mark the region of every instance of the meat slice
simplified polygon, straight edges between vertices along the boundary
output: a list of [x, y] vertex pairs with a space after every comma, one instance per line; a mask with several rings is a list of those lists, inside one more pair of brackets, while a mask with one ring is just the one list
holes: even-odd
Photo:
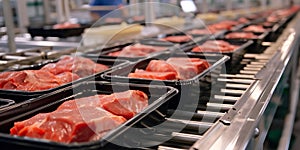
[[188, 42], [192, 40], [192, 36], [188, 35], [179, 35], [175, 36], [169, 36], [161, 39], [161, 40], [165, 41], [174, 42], [172, 43], [177, 43]]
[[0, 81], [1, 86], [0, 87], [0, 88], [10, 90], [35, 91], [46, 90], [52, 88], [54, 88], [63, 84], [70, 82], [79, 78], [76, 74], [70, 73], [64, 73], [57, 75], [57, 76], [47, 71], [41, 70], [26, 70], [22, 71], [10, 72], [3, 73], [6, 75], [0, 75], [4, 76], [8, 76]]
[[262, 33], [266, 31], [266, 29], [263, 29], [265, 28], [261, 25], [251, 25], [245, 28], [243, 28], [243, 31], [252, 32]]
[[192, 49], [192, 52], [230, 52], [238, 48], [240, 46], [234, 45], [233, 45], [225, 41], [221, 40], [216, 40], [212, 41], [207, 41], [204, 43]]
[[202, 60], [198, 58], [187, 58], [179, 57], [181, 58], [172, 57], [174, 58], [169, 58], [166, 62], [173, 66], [177, 72], [177, 78], [181, 79], [182, 80], [188, 79], [192, 78], [203, 71], [209, 67], [209, 65], [207, 61]]
[[110, 95], [104, 96], [101, 99], [100, 97], [100, 101], [99, 105], [106, 110], [116, 115], [122, 116], [127, 119], [129, 119], [133, 117], [135, 115], [140, 112], [148, 106], [148, 97], [144, 92], [136, 90], [128, 90], [128, 91], [116, 93]]
[[[191, 30], [187, 32], [188, 34], [201, 35], [209, 35], [215, 33], [215, 32], [205, 29], [194, 29], [192, 30]], [[216, 31], [215, 29], [214, 31]]]
[[239, 22], [235, 21], [226, 20], [221, 22], [213, 24], [212, 24], [208, 26], [208, 29], [211, 31], [220, 30], [218, 31], [223, 30], [230, 30], [232, 27], [237, 25], [240, 24]]
[[16, 122], [14, 123], [14, 127], [10, 129], [10, 133], [13, 135], [17, 135], [24, 136], [21, 134], [25, 134], [24, 133], [23, 129], [27, 126], [33, 125], [34, 124], [38, 124], [42, 122], [49, 114], [50, 113], [41, 113], [39, 114], [38, 114], [34, 116], [29, 119], [25, 120], [26, 121]]
[[[108, 53], [108, 56], [115, 56], [113, 57], [121, 56], [122, 51], [120, 50], [121, 51], [117, 51]], [[122, 55], [123, 55], [123, 54], [122, 53]]]
[[0, 86], [2, 89], [4, 85], [8, 82], [9, 82], [10, 77], [14, 75], [15, 72], [2, 72], [4, 73], [0, 73]]
[[[99, 107], [93, 107], [87, 106], [76, 109], [64, 109], [45, 114], [45, 116], [40, 116], [31, 118], [31, 119], [20, 122], [15, 123], [15, 126], [10, 130], [12, 135], [24, 136], [36, 138], [41, 138], [46, 139], [57, 142], [69, 143], [74, 142], [81, 142], [95, 140], [100, 138], [107, 132], [115, 128], [127, 120], [123, 117], [114, 115]], [[36, 122], [32, 122], [36, 120]], [[19, 128], [23, 126], [23, 128]]]
[[146, 69], [146, 71], [157, 72], [173, 72], [177, 74], [176, 70], [173, 68], [174, 67], [165, 61], [163, 60], [151, 60], [147, 66]]
[[127, 77], [136, 78], [152, 79], [161, 80], [173, 80], [177, 79], [182, 80], [189, 79], [195, 76], [203, 71], [209, 67], [209, 63], [206, 61], [202, 60], [198, 58], [192, 58], [176, 57], [172, 57], [167, 60], [168, 61], [160, 60], [151, 60], [147, 67], [146, 66], [146, 70], [136, 69], [134, 73], [130, 73]]
[[88, 106], [98, 106], [98, 104], [100, 100], [103, 97], [107, 95], [101, 94], [101, 95], [97, 95], [86, 97], [81, 98], [73, 100], [70, 100], [65, 102], [59, 106], [56, 110], [69, 109], [75, 109]]
[[70, 72], [66, 72], [62, 73], [55, 76], [61, 80], [61, 84], [67, 83], [71, 82], [80, 78], [78, 75]]
[[227, 34], [226, 33], [225, 38], [230, 39], [257, 39], [258, 37], [258, 36], [250, 32], [232, 32]]
[[80, 26], [80, 24], [71, 23], [69, 22], [64, 22], [66, 23], [57, 24], [53, 25], [53, 29], [66, 29], [75, 28], [79, 28]]
[[35, 70], [26, 70], [24, 71], [11, 72], [10, 76], [5, 80], [7, 81], [1, 88], [3, 89], [16, 90], [33, 91], [44, 90], [56, 87], [64, 83], [66, 83], [51, 73], [47, 71]]
[[242, 17], [238, 19], [238, 22], [241, 23], [247, 23], [251, 21], [247, 19], [248, 18]]
[[83, 77], [94, 74], [95, 73], [103, 71], [108, 69], [108, 67], [106, 65], [98, 64], [87, 58], [80, 57], [64, 56], [63, 56], [59, 62], [55, 63], [48, 64], [41, 69], [42, 70], [46, 70], [56, 75], [65, 72], [71, 72], [76, 74], [80, 77]]
[[126, 121], [125, 117], [129, 119], [144, 109], [148, 106], [148, 98], [146, 94], [141, 91], [135, 90], [131, 90], [123, 92], [115, 93], [108, 95], [98, 95], [67, 101], [60, 105], [55, 111], [48, 113], [42, 113], [20, 122], [15, 122], [13, 127], [10, 130], [11, 135], [25, 136], [29, 137], [46, 139], [57, 142], [69, 143], [76, 142], [83, 142], [97, 140], [104, 136], [109, 131], [117, 127]]
[[146, 71], [138, 69], [136, 69], [134, 73], [130, 73], [128, 76], [128, 77], [133, 78], [152, 79], [161, 80], [176, 80], [177, 78], [177, 73], [173, 72], [158, 72]]
[[153, 46], [147, 45], [143, 45], [138, 43], [138, 44], [128, 46], [124, 47], [121, 51], [113, 52], [112, 52], [107, 55], [112, 56], [117, 56], [132, 57], [143, 56], [147, 56], [149, 54], [160, 51], [166, 50], [166, 48], [165, 47]]
[[8, 72], [2, 73], [0, 74], [3, 78], [0, 81], [0, 88], [2, 89], [13, 90], [34, 91], [46, 90], [52, 88], [53, 88], [80, 78], [77, 75], [70, 72], [58, 74], [59, 75], [55, 75], [50, 72], [43, 70], [25, 70], [23, 71]]

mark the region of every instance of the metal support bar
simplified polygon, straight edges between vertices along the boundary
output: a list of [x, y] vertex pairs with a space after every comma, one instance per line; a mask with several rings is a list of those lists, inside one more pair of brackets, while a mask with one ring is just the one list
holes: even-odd
[[6, 30], [8, 37], [8, 44], [9, 50], [10, 52], [14, 52], [16, 51], [15, 36], [15, 29], [13, 19], [11, 7], [10, 2], [10, 0], [5, 0], [1, 1], [3, 2], [3, 10], [5, 21], [5, 25], [7, 29], [7, 32]]
[[[296, 64], [298, 63], [294, 63], [292, 73], [291, 83], [290, 92], [291, 90], [290, 97], [290, 110], [288, 114], [286, 115], [285, 119], [284, 128], [282, 132], [282, 135], [279, 142], [278, 149], [279, 150], [284, 150], [289, 149], [291, 136], [293, 131], [294, 122], [297, 110], [297, 106], [299, 98], [299, 87], [300, 81], [299, 83], [300, 75], [300, 65], [297, 70], [296, 72]], [[297, 59], [296, 55], [293, 57], [296, 57], [294, 60], [296, 61]]]
[[18, 16], [17, 14], [18, 18], [18, 25], [21, 30], [22, 33], [25, 33], [26, 32], [26, 28], [29, 24], [28, 14], [27, 5], [26, 1], [18, 0], [20, 1], [16, 1], [17, 12]]
[[61, 23], [65, 21], [65, 17], [63, 11], [63, 1], [59, 0], [56, 0], [56, 7], [57, 19], [57, 23]]
[[226, 10], [232, 10], [232, 0], [227, 0], [226, 3]]
[[43, 0], [43, 7], [44, 13], [45, 23], [47, 24], [51, 23], [51, 16], [50, 13], [51, 15], [50, 6], [49, 8], [50, 4], [50, 1], [48, 0]]
[[139, 11], [139, 7], [138, 6], [140, 5], [136, 4], [139, 2], [136, 0], [130, 0], [129, 3], [131, 6], [129, 10], [129, 15], [132, 16], [140, 15]]
[[68, 21], [70, 20], [70, 7], [69, 0], [63, 0], [64, 11], [65, 13], [64, 12], [65, 16], [65, 20]]
[[202, 3], [202, 13], [207, 13], [209, 10], [209, 6], [207, 0], [203, 0]]
[[250, 0], [244, 0], [244, 8], [247, 10], [249, 10], [250, 6]]
[[145, 8], [145, 17], [146, 25], [150, 25], [147, 23], [152, 23], [155, 19], [154, 4], [152, 0], [150, 0], [147, 4], [146, 2], [144, 6]]
[[267, 0], [260, 0], [261, 6], [264, 10], [265, 9], [267, 8]]

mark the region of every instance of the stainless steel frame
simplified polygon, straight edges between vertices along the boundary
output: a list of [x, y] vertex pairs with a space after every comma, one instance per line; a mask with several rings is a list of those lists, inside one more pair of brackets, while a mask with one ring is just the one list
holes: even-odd
[[[238, 150], [247, 148], [252, 149], [263, 149], [263, 143], [277, 108], [281, 100], [281, 96], [283, 87], [287, 82], [288, 75], [295, 76], [297, 66], [299, 45], [300, 40], [299, 31], [297, 28], [300, 24], [300, 15], [298, 14], [287, 27], [277, 41], [269, 48], [276, 51], [266, 66], [255, 75], [255, 80], [252, 84], [252, 89], [246, 91], [242, 97], [228, 113], [223, 116], [204, 136], [193, 145], [192, 149], [234, 149]], [[286, 136], [290, 136], [288, 133], [288, 132]], [[286, 144], [281, 147], [285, 147]]]

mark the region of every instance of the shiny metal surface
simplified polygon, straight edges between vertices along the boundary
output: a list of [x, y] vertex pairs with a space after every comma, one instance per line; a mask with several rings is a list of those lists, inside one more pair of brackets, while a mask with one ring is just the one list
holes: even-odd
[[[213, 125], [203, 137], [195, 143], [191, 149], [231, 149], [235, 150], [246, 149], [250, 141], [252, 145], [251, 148], [257, 149], [261, 149], [267, 131], [272, 120], [272, 116], [275, 112], [278, 105], [278, 99], [274, 98], [279, 87], [280, 87], [279, 82], [285, 72], [291, 72], [291, 65], [299, 58], [291, 56], [297, 56], [300, 41], [299, 31], [296, 30], [300, 23], [300, 15], [298, 14], [294, 20], [287, 27], [274, 45], [271, 45], [272, 49], [267, 51], [267, 55], [260, 56], [254, 55], [247, 55], [248, 58], [260, 59], [256, 62], [251, 62], [251, 64], [256, 65], [256, 64], [264, 66], [262, 69], [255, 74], [256, 79], [252, 81], [250, 80], [239, 80], [242, 82], [247, 83], [252, 85], [251, 90], [247, 90], [237, 102], [232, 109], [229, 110], [224, 116], [220, 118], [220, 122]], [[220, 78], [219, 81], [232, 82], [229, 84], [238, 84], [237, 80], [233, 79], [224, 79]], [[267, 110], [273, 110], [268, 114], [268, 118], [264, 117], [264, 113], [266, 115]], [[269, 124], [263, 125], [264, 121], [269, 121]], [[255, 129], [259, 129], [260, 133], [256, 134], [257, 133]], [[276, 44], [280, 42], [280, 45]]]

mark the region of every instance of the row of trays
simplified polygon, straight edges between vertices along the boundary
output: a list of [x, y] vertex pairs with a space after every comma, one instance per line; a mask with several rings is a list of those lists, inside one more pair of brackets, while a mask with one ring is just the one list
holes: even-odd
[[[88, 58], [89, 58], [96, 62], [112, 67], [110, 70], [112, 70], [116, 67], [121, 66], [125, 64], [126, 67], [119, 68], [119, 70], [112, 72], [105, 73], [101, 72], [96, 74], [96, 75], [85, 77], [73, 82], [50, 90], [34, 92], [14, 91], [0, 90], [1, 97], [3, 98], [2, 103], [2, 107], [6, 107], [9, 105], [13, 105], [28, 99], [36, 97], [74, 84], [79, 83], [83, 81], [94, 79], [98, 80], [104, 78], [109, 80], [113, 79], [120, 82], [141, 83], [146, 83], [148, 84], [153, 82], [152, 80], [138, 79], [128, 79], [127, 76], [130, 72], [134, 71], [136, 68], [140, 69], [144, 69], [149, 62], [153, 59], [166, 59], [172, 55], [186, 55], [190, 57], [198, 57], [203, 59], [209, 59], [213, 58], [212, 65], [219, 60], [216, 58], [220, 58], [224, 55], [227, 55], [226, 59], [230, 59], [228, 61], [223, 58], [222, 62], [226, 62], [227, 70], [228, 71], [236, 66], [233, 66], [238, 63], [246, 52], [260, 52], [266, 47], [262, 47], [258, 48], [253, 46], [258, 43], [258, 40], [264, 41], [266, 36], [270, 32], [258, 33], [254, 33], [259, 35], [260, 39], [252, 39], [248, 40], [242, 39], [228, 39], [224, 38], [225, 33], [236, 32], [234, 31], [225, 31], [224, 34], [217, 37], [204, 38], [196, 42], [192, 42], [182, 44], [178, 46], [174, 46], [174, 43], [167, 42], [154, 39], [148, 39], [140, 40], [136, 42], [132, 43], [126, 43], [121, 45], [109, 47], [102, 49], [95, 49], [81, 55]], [[112, 56], [106, 55], [110, 53], [118, 51], [127, 46], [133, 44], [140, 44], [163, 47], [166, 47], [167, 51], [160, 52], [152, 54], [148, 56], [134, 57], [122, 57]], [[209, 40], [222, 40], [238, 47], [229, 52], [192, 52], [192, 50], [195, 46], [200, 45]], [[12, 70], [27, 70], [25, 69], [37, 70], [43, 67], [44, 65], [58, 61], [57, 59], [51, 60], [53, 61], [49, 61], [30, 66], [24, 67], [25, 68], [11, 69]], [[203, 72], [203, 73], [197, 76], [192, 79], [185, 81], [164, 81], [164, 84], [172, 86], [179, 85], [184, 82], [188, 83], [196, 79], [199, 79], [206, 71]], [[41, 57], [45, 57], [48, 55], [42, 50], [35, 50], [31, 51], [21, 52], [13, 54], [16, 56], [23, 56], [26, 54], [37, 52], [43, 52], [40, 54], [46, 54]], [[115, 78], [113, 75], [116, 74], [122, 74], [122, 76]], [[14, 101], [5, 99], [12, 99], [16, 101]], [[31, 60], [31, 58], [29, 57], [26, 59]], [[177, 54], [183, 52], [183, 54]], [[12, 55], [11, 53], [6, 55]]]
[[[226, 34], [242, 30], [242, 28], [249, 26], [249, 24], [233, 29], [218, 33], [218, 36], [201, 36], [197, 40], [186, 42], [172, 43], [154, 39], [146, 39], [124, 44], [125, 45], [106, 47], [103, 49], [95, 49], [82, 54], [81, 57], [89, 58], [95, 62], [109, 66], [109, 69], [87, 76], [52, 89], [32, 92], [9, 90], [0, 90], [0, 143], [11, 148], [23, 148], [28, 147], [32, 148], [63, 149], [97, 149], [105, 147], [119, 135], [123, 133], [131, 127], [138, 128], [135, 124], [154, 111], [161, 113], [161, 115], [167, 115], [167, 108], [176, 108], [183, 95], [185, 100], [194, 99], [200, 101], [199, 94], [199, 89], [202, 85], [209, 89], [213, 82], [205, 82], [205, 85], [201, 83], [214, 74], [218, 76], [220, 68], [227, 67], [231, 68], [241, 59], [245, 52], [261, 52], [263, 48], [259, 42], [266, 41], [268, 34], [275, 31], [270, 31], [262, 33], [253, 33], [259, 36], [255, 39], [226, 39]], [[74, 99], [91, 96], [97, 94], [109, 94], [124, 91], [129, 89], [142, 91], [149, 97], [148, 106], [143, 110], [127, 121], [109, 132], [102, 139], [90, 142], [74, 143], [68, 144], [46, 140], [15, 136], [9, 134], [11, 126], [12, 128], [15, 122], [21, 121], [29, 118], [41, 113], [50, 112], [56, 110], [63, 102]], [[204, 59], [209, 62], [210, 66], [206, 69], [192, 78], [184, 80], [152, 80], [133, 78], [129, 78], [128, 74], [133, 72], [137, 69], [145, 69], [151, 60], [165, 60], [171, 57], [183, 57]], [[140, 44], [163, 47], [167, 47], [165, 51], [156, 52], [143, 57], [118, 57], [106, 55], [113, 52], [119, 51], [123, 48], [133, 44]], [[217, 40], [225, 41], [238, 47], [230, 52], [213, 52], [209, 53], [197, 52], [192, 52], [193, 48], [204, 43], [209, 40]], [[19, 70], [37, 70], [50, 63], [59, 61], [59, 59], [53, 59], [53, 61], [42, 63], [24, 68], [14, 69], [15, 71]]]
[[[189, 94], [193, 95], [191, 89], [195, 90], [200, 87], [196, 84], [202, 79], [209, 75], [217, 68], [221, 67], [229, 58], [225, 56], [216, 55], [207, 57], [202, 55], [192, 54], [181, 54], [169, 52], [164, 52], [135, 62], [131, 62], [117, 59], [92, 59], [93, 61], [110, 66], [110, 69], [95, 74], [52, 89], [34, 92], [0, 90], [1, 103], [7, 103], [0, 108], [0, 143], [13, 148], [23, 147], [48, 148], [70, 148], [75, 149], [98, 148], [103, 147], [117, 136], [125, 131], [130, 127], [134, 126], [134, 123], [142, 119], [148, 114], [154, 111], [158, 111], [165, 114], [171, 102], [173, 108], [177, 104], [180, 98], [180, 93], [184, 90], [190, 89]], [[128, 90], [140, 90], [147, 94], [149, 98], [148, 105], [145, 109], [115, 129], [114, 129], [109, 132], [100, 140], [90, 142], [74, 143], [68, 144], [44, 140], [25, 137], [13, 136], [9, 134], [10, 127], [13, 127], [15, 122], [21, 121], [27, 119], [40, 113], [50, 112], [57, 109], [59, 105], [68, 100], [91, 96], [97, 94], [110, 94], [116, 92]], [[170, 80], [149, 80], [129, 78], [126, 76], [131, 72], [133, 72], [136, 68], [143, 69], [146, 67], [150, 60], [165, 60], [171, 57], [182, 57], [206, 59], [211, 64], [210, 67], [199, 74], [190, 79], [184, 80], [168, 81]], [[40, 69], [44, 64], [26, 69]]]

